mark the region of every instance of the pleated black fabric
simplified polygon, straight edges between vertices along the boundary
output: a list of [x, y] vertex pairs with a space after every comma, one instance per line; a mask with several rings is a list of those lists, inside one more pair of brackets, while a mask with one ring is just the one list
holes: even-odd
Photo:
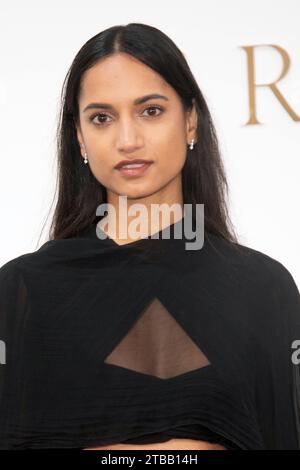
[[292, 275], [280, 262], [260, 252], [241, 245], [237, 248], [220, 237], [206, 232], [203, 247], [199, 250], [186, 250], [186, 238], [174, 238], [174, 228], [181, 220], [170, 226], [170, 239], [148, 237], [120, 246], [112, 238], [99, 239], [94, 224], [77, 237], [46, 242], [36, 251], [22, 255], [5, 263], [0, 270], [0, 331], [1, 349], [0, 380], [0, 449], [81, 448], [119, 443], [137, 443], [162, 442], [173, 437], [197, 439], [221, 443], [227, 448], [248, 450], [263, 449], [300, 449], [300, 380], [296, 341], [300, 339], [300, 295]]

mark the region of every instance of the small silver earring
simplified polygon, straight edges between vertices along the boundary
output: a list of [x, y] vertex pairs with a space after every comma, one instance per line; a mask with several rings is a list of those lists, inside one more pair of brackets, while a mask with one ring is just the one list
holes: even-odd
[[85, 154], [84, 161], [85, 165], [86, 164], [88, 163], [87, 154]]
[[194, 148], [194, 139], [193, 138], [190, 144], [189, 147], [191, 150]]

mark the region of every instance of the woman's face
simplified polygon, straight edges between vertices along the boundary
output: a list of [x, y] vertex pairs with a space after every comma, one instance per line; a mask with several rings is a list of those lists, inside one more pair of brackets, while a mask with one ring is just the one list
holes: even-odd
[[[150, 68], [126, 53], [118, 53], [106, 58], [85, 72], [82, 82], [82, 88], [79, 100], [79, 123], [77, 135], [83, 157], [86, 153], [91, 171], [99, 182], [107, 189], [108, 201], [119, 195], [125, 195], [130, 199], [153, 197], [157, 200], [166, 200], [168, 191], [176, 194], [176, 189], [181, 188], [181, 171], [185, 162], [187, 146], [196, 136], [196, 114], [194, 106], [190, 113], [185, 113], [178, 95], [172, 87], [158, 74]], [[154, 161], [144, 173], [134, 176], [125, 175], [114, 167], [120, 162], [120, 160], [144, 159]], [[158, 94], [167, 98], [153, 98], [136, 105], [135, 100], [150, 94]], [[92, 103], [100, 103], [108, 106], [95, 107], [85, 110]], [[160, 192], [164, 197], [160, 198]]]

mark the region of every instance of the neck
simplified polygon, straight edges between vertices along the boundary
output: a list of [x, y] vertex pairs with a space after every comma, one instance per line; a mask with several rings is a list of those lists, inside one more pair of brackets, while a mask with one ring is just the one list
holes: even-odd
[[149, 236], [180, 220], [184, 215], [182, 191], [174, 191], [172, 192], [156, 194], [148, 197], [138, 198], [133, 199], [125, 196], [122, 197], [118, 195], [109, 194], [107, 215], [103, 217], [99, 223], [100, 228], [110, 237], [126, 242]]

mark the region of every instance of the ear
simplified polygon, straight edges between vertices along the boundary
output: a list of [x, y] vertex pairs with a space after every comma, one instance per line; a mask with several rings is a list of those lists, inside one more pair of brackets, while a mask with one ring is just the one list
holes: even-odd
[[80, 125], [75, 124], [76, 132], [78, 141], [81, 151], [82, 156], [84, 156], [86, 152], [85, 153], [85, 148], [82, 133], [80, 126]]
[[193, 138], [196, 144], [197, 140], [197, 133], [198, 117], [196, 109], [195, 99], [193, 98], [192, 100], [193, 104], [191, 109], [187, 112], [186, 117], [186, 128], [187, 138], [188, 142], [190, 142]]

